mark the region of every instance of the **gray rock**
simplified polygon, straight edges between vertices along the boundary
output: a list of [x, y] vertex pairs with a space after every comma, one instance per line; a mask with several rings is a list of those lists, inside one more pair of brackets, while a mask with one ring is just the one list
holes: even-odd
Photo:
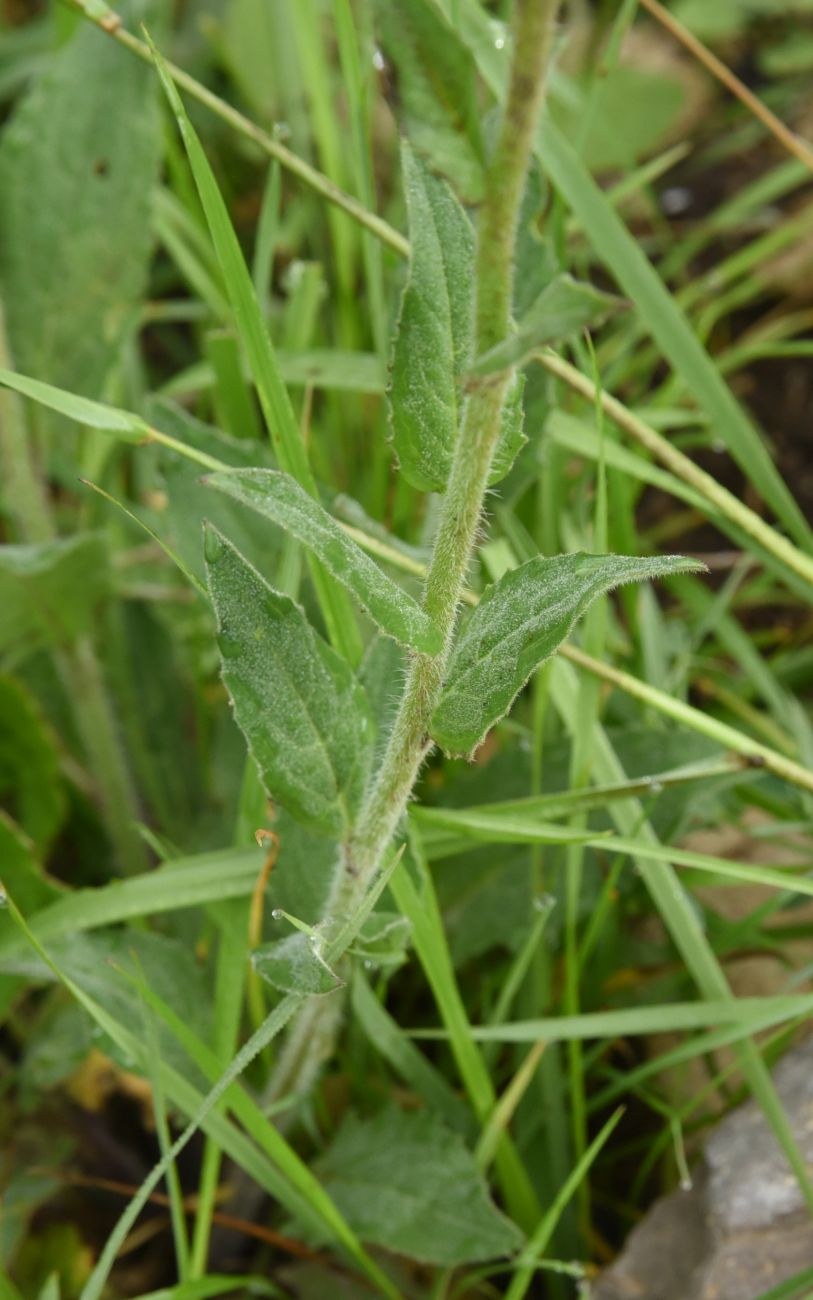
[[[758, 1300], [763, 1293], [813, 1266], [813, 1220], [798, 1185], [758, 1105], [751, 1100], [721, 1122], [707, 1142], [691, 1191], [677, 1191], [656, 1202], [629, 1238], [620, 1257], [597, 1281], [591, 1292], [593, 1300]], [[774, 1080], [801, 1152], [813, 1178], [813, 1040], [809, 1040], [787, 1054], [775, 1071]]]

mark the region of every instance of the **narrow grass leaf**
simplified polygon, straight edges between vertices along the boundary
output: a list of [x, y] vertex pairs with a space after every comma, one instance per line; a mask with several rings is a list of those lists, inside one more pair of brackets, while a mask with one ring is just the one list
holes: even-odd
[[[775, 1025], [810, 1013], [813, 1008], [813, 994], [763, 997], [743, 997], [636, 1007], [613, 1011], [583, 1013], [569, 1016], [547, 1017], [492, 1026], [470, 1026], [470, 1032], [475, 1042], [559, 1042], [676, 1032], [719, 1026]], [[448, 1030], [414, 1030], [412, 1036], [419, 1039], [447, 1038]]]
[[506, 1294], [506, 1300], [522, 1300], [531, 1284], [536, 1266], [541, 1260], [565, 1208], [580, 1186], [623, 1115], [623, 1109], [619, 1108], [606, 1122], [596, 1137], [574, 1166], [569, 1176], [556, 1195], [552, 1203], [529, 1241], [517, 1266]]
[[223, 679], [231, 696], [237, 723], [243, 731], [267, 791], [303, 823], [326, 834], [345, 835], [362, 795], [371, 757], [373, 727], [365, 694], [346, 662], [310, 626], [302, 609], [289, 597], [276, 592], [220, 533], [208, 526], [205, 544], [209, 589], [218, 620]]
[[[223, 1095], [223, 1103], [230, 1108], [251, 1140], [235, 1153], [233, 1129], [226, 1121], [210, 1114], [207, 1129], [225, 1152], [230, 1155], [313, 1233], [321, 1235], [325, 1232], [344, 1248], [370, 1278], [376, 1281], [382, 1294], [393, 1296], [394, 1292], [375, 1264], [370, 1260], [353, 1231], [313, 1173], [245, 1089], [233, 1084]], [[218, 1081], [224, 1064], [184, 1020], [148, 985], [134, 976], [128, 975], [145, 1000], [210, 1082]], [[178, 1098], [186, 1113], [193, 1113], [200, 1104], [200, 1096], [191, 1104], [187, 1090], [180, 1088], [177, 1076], [168, 1075], [167, 1092]], [[262, 1161], [260, 1167], [268, 1172], [258, 1180], [256, 1163], [245, 1155], [255, 1151], [254, 1143], [272, 1164]], [[293, 998], [282, 1000], [302, 1006], [302, 1000]], [[269, 1187], [269, 1173], [278, 1185]]]
[[[177, 120], [216, 253], [231, 302], [237, 332], [246, 351], [269, 434], [281, 467], [290, 474], [312, 495], [316, 496], [316, 488], [292, 405], [280, 371], [279, 364], [254, 289], [249, 272], [222, 196], [206, 156], [164, 60], [151, 43], [151, 52], [168, 101]], [[353, 664], [361, 658], [361, 642], [352, 611], [343, 593], [316, 563], [311, 570], [332, 643]]]
[[485, 592], [454, 649], [440, 701], [432, 715], [431, 729], [433, 735], [447, 753], [471, 754], [481, 742], [490, 728], [505, 714], [533, 671], [555, 652], [593, 601], [619, 584], [650, 579], [703, 566], [678, 556], [647, 558], [578, 554], [548, 557], [537, 556], [505, 574]]
[[614, 278], [635, 305], [655, 341], [698, 404], [705, 410], [716, 432], [742, 470], [799, 543], [807, 549], [813, 540], [808, 523], [776, 468], [762, 440], [696, 336], [686, 316], [670, 294], [639, 245], [587, 171], [572, 146], [551, 121], [546, 119], [539, 130], [537, 153], [549, 176], [581, 223], [594, 248]]
[[54, 411], [59, 413], [80, 424], [104, 431], [115, 432], [126, 441], [139, 442], [149, 438], [151, 433], [150, 426], [138, 415], [79, 396], [35, 379], [4, 369], [0, 369], [0, 384]]
[[[742, 470], [803, 548], [811, 548], [813, 534], [794, 498], [773, 463], [761, 437], [747, 417], [694, 332], [691, 325], [639, 245], [583, 163], [580, 156], [547, 114], [537, 129], [536, 156], [587, 235], [596, 253], [634, 306], [661, 351], [704, 412]], [[501, 103], [506, 93], [508, 64], [495, 47], [491, 20], [477, 0], [458, 0], [458, 21], [455, 27], [461, 38], [461, 48], [471, 53], [483, 78]]]
[[272, 441], [282, 466], [300, 482], [312, 489], [313, 483], [295, 416], [281, 376], [274, 351], [252, 286], [251, 279], [224, 202], [199, 139], [189, 119], [180, 96], [160, 54], [151, 46], [153, 57], [168, 101], [178, 124], [231, 302], [239, 334], [247, 352]]
[[441, 636], [417, 602], [383, 572], [349, 536], [337, 521], [289, 475], [273, 470], [252, 468], [207, 476], [205, 482], [283, 528], [312, 551], [324, 566], [350, 591], [383, 631], [405, 645], [429, 654], [437, 653], [441, 647]]
[[[776, 868], [749, 862], [742, 863], [678, 847], [644, 842], [634, 838], [574, 829], [536, 821], [508, 810], [491, 812], [487, 805], [479, 809], [461, 810], [438, 808], [415, 809], [413, 815], [421, 824], [454, 831], [466, 839], [483, 843], [524, 844], [583, 843], [609, 854], [621, 854], [669, 863], [754, 885], [758, 884], [813, 897], [813, 878], [796, 874], [801, 870], [810, 871], [810, 864], [788, 865]], [[451, 856], [448, 846], [444, 846], [444, 856]], [[558, 839], [567, 833], [573, 838]]]
[[[245, 897], [252, 893], [262, 866], [261, 856], [255, 848], [241, 850], [230, 849], [177, 860], [143, 875], [93, 888], [76, 889], [38, 910], [31, 919], [30, 927], [37, 940], [43, 942], [136, 918], [199, 906], [233, 897]], [[19, 946], [20, 941], [11, 934], [4, 934], [0, 939], [0, 961]]]

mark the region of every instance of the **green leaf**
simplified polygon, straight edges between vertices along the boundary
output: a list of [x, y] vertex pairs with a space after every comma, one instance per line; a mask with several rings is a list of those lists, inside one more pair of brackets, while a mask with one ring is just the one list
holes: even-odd
[[427, 170], [406, 143], [402, 143], [402, 159], [411, 244], [411, 257], [392, 354], [389, 405], [393, 439], [402, 472], [412, 485], [424, 490], [443, 490], [447, 480], [460, 419], [461, 399], [459, 379], [468, 367], [472, 338], [474, 237], [470, 222], [448, 185]]
[[329, 967], [319, 953], [318, 934], [309, 935], [298, 931], [279, 941], [264, 945], [252, 954], [252, 963], [258, 974], [280, 992], [314, 995], [331, 993], [344, 983]]
[[0, 547], [0, 652], [10, 652], [19, 660], [44, 647], [71, 643], [91, 626], [97, 606], [108, 590], [109, 578], [106, 547], [102, 536], [84, 533], [73, 538], [29, 545], [11, 545]]
[[346, 835], [364, 789], [370, 762], [373, 728], [365, 695], [346, 662], [313, 631], [300, 607], [288, 597], [274, 591], [225, 538], [209, 526], [205, 543], [209, 589], [218, 620], [223, 679], [232, 699], [236, 720], [245, 736], [268, 793], [305, 824], [329, 834]]
[[[97, 887], [69, 891], [60, 896], [53, 890], [31, 900], [21, 894], [21, 902], [26, 912], [39, 909], [31, 918], [31, 927], [37, 938], [46, 941], [82, 931], [120, 923], [133, 918], [221, 902], [229, 898], [251, 896], [262, 863], [256, 848], [239, 850], [233, 849], [179, 859], [146, 874]], [[0, 961], [14, 948], [14, 934], [21, 943], [18, 932], [0, 933]], [[6, 882], [16, 902], [15, 881], [10, 876]], [[8, 853], [3, 851], [3, 871], [7, 870]]]
[[269, 469], [252, 468], [212, 474], [203, 481], [285, 529], [311, 550], [326, 568], [352, 593], [381, 629], [403, 644], [430, 654], [436, 654], [441, 648], [440, 634], [414, 599], [385, 574], [347, 534], [326, 510], [287, 474]]
[[520, 1231], [491, 1202], [482, 1176], [461, 1138], [430, 1113], [404, 1113], [391, 1106], [367, 1122], [349, 1114], [319, 1167], [327, 1191], [363, 1240], [423, 1262], [448, 1267], [507, 1255], [523, 1244]]
[[527, 441], [524, 431], [524, 414], [523, 397], [525, 386], [525, 374], [517, 373], [511, 376], [503, 405], [500, 435], [495, 450], [489, 480], [490, 485], [497, 483], [508, 473], [517, 455]]
[[205, 153], [163, 60], [152, 45], [153, 58], [168, 101], [178, 123], [217, 257], [228, 291], [238, 333], [247, 353], [270, 435], [281, 464], [302, 483], [310, 487], [312, 480], [295, 415], [281, 376], [275, 352], [258, 304], [248, 270], [225, 204]]
[[[418, 489], [442, 491], [446, 486], [464, 406], [463, 381], [471, 368], [473, 344], [474, 235], [471, 224], [446, 182], [432, 175], [404, 141], [402, 155], [412, 254], [393, 346], [388, 397], [390, 423], [394, 445], [404, 477]], [[525, 439], [522, 430], [522, 380], [514, 380], [503, 411], [503, 431], [495, 455], [491, 484], [504, 476]]]
[[[150, 204], [162, 152], [161, 126], [149, 69], [89, 24], [82, 25], [67, 45], [53, 56], [6, 127], [0, 145], [0, 286], [12, 355], [21, 368], [92, 396], [98, 395], [143, 291], [151, 245]], [[125, 24], [138, 23], [158, 8], [153, 1], [136, 0], [121, 7]]]
[[483, 740], [488, 730], [505, 714], [533, 671], [555, 652], [593, 600], [620, 584], [653, 578], [703, 567], [680, 556], [644, 558], [579, 553], [548, 558], [538, 556], [506, 574], [487, 589], [455, 647], [440, 700], [432, 717], [432, 734], [448, 753], [471, 754]]
[[[60, 887], [45, 875], [36, 859], [34, 844], [22, 830], [4, 811], [0, 809], [0, 878], [3, 888], [22, 907], [29, 911], [44, 907], [60, 897]], [[10, 917], [0, 913], [0, 935], [6, 936], [15, 932]]]
[[600, 291], [590, 284], [576, 280], [566, 272], [555, 277], [542, 291], [518, 323], [516, 332], [479, 358], [472, 367], [472, 373], [483, 376], [526, 362], [538, 347], [561, 341], [587, 328], [596, 326], [621, 302], [618, 298]]
[[660, 349], [701, 409], [708, 413], [712, 426], [740, 467], [803, 548], [810, 545], [811, 530], [773, 462], [761, 436], [738, 403], [721, 374], [696, 337], [691, 324], [607, 199], [586, 171], [570, 145], [549, 122], [539, 132], [539, 156], [557, 189], [581, 222], [596, 251], [622, 289], [633, 302]]
[[395, 967], [403, 962], [411, 934], [411, 926], [408, 919], [397, 912], [375, 911], [362, 923], [357, 937], [353, 944], [352, 952], [370, 967]]
[[114, 432], [127, 441], [139, 442], [150, 436], [150, 429], [145, 421], [133, 413], [90, 400], [21, 374], [0, 368], [0, 384], [5, 386], [81, 424], [104, 431]]
[[66, 799], [62, 780], [59, 755], [53, 738], [34, 698], [21, 683], [10, 677], [2, 676], [0, 680], [0, 794], [3, 804], [26, 834], [31, 837], [40, 852], [45, 850], [62, 824], [66, 809]]
[[[698, 339], [688, 319], [605, 194], [590, 175], [580, 157], [550, 117], [545, 116], [538, 126], [535, 152], [549, 178], [580, 223], [599, 258], [637, 310], [642, 321], [671, 366], [741, 468], [801, 547], [809, 550], [812, 530], [773, 462], [763, 440]], [[473, 54], [482, 77], [501, 103], [506, 95], [508, 65], [502, 52], [495, 48], [491, 21], [477, 0], [457, 0], [460, 51]]]
[[[151, 52], [168, 101], [178, 123], [217, 258], [229, 296], [237, 332], [247, 355], [270, 438], [281, 467], [292, 475], [311, 495], [316, 496], [316, 486], [309, 466], [305, 447], [274, 349], [241, 248], [211, 167], [164, 61], [151, 42]], [[310, 569], [331, 641], [352, 664], [360, 661], [362, 646], [352, 610], [342, 589], [334, 584], [317, 563], [313, 562]]]
[[424, 0], [402, 0], [395, 6], [388, 0], [378, 0], [377, 8], [381, 42], [395, 70], [398, 117], [416, 151], [424, 157], [432, 170], [446, 176], [466, 202], [475, 203], [482, 199], [484, 191], [483, 146], [480, 134], [481, 112], [476, 95], [476, 70], [468, 51], [461, 52], [450, 26], [443, 15]]

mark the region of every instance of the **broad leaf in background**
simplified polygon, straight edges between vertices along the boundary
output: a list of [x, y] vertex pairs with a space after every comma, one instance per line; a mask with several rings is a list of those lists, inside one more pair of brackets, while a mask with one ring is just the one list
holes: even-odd
[[404, 1113], [391, 1106], [366, 1122], [350, 1114], [344, 1121], [332, 1145], [319, 1165], [326, 1190], [363, 1240], [420, 1261], [447, 1267], [504, 1256], [522, 1245], [521, 1231], [491, 1203], [482, 1175], [460, 1136], [452, 1132], [431, 1112]]
[[[152, 71], [90, 25], [82, 25], [66, 47], [55, 54], [9, 122], [0, 141], [0, 288], [12, 356], [22, 370], [85, 394], [98, 395], [143, 289], [150, 250], [150, 201], [163, 149]], [[161, 8], [149, 0], [134, 0], [121, 7], [125, 23], [133, 28]], [[70, 238], [65, 236], [65, 219], [70, 218]]]
[[96, 608], [109, 589], [109, 576], [105, 541], [100, 534], [84, 534], [72, 538], [31, 545], [11, 545], [0, 547], [0, 654], [18, 662], [41, 648], [69, 644], [90, 628]]
[[555, 277], [543, 290], [518, 323], [515, 333], [477, 359], [472, 368], [472, 374], [485, 375], [525, 362], [537, 348], [549, 343], [565, 339], [585, 329], [600, 324], [612, 310], [620, 305], [620, 299], [597, 289], [589, 283], [577, 281], [566, 272]]
[[432, 718], [432, 734], [447, 753], [471, 754], [483, 740], [488, 730], [505, 714], [533, 671], [554, 653], [592, 602], [618, 585], [703, 568], [699, 563], [677, 556], [647, 558], [578, 554], [549, 557], [537, 556], [509, 572], [488, 588], [473, 612], [455, 647], [443, 691]]
[[346, 662], [322, 640], [309, 624], [302, 609], [288, 597], [273, 591], [259, 574], [222, 535], [209, 526], [206, 531], [205, 547], [209, 588], [218, 621], [223, 677], [234, 707], [235, 718], [245, 736], [268, 793], [306, 825], [332, 835], [346, 835], [362, 794], [369, 766], [374, 729], [364, 693]]
[[483, 146], [480, 131], [481, 112], [476, 93], [477, 81], [474, 61], [466, 50], [462, 56], [452, 30], [443, 15], [425, 0], [403, 0], [396, 6], [388, 0], [378, 0], [376, 7], [382, 45], [393, 66], [397, 89], [398, 115], [416, 152], [423, 156], [431, 170], [446, 176], [464, 201], [476, 204], [484, 193]]
[[282, 993], [324, 994], [335, 991], [343, 981], [335, 974], [321, 957], [313, 937], [298, 931], [283, 939], [263, 946], [252, 953], [252, 964], [259, 975], [276, 989]]
[[25, 686], [10, 677], [2, 676], [0, 680], [0, 802], [34, 843], [41, 854], [45, 851], [62, 824], [66, 809], [66, 799], [56, 745], [38, 705]]
[[383, 572], [378, 566], [345, 532], [329, 513], [288, 474], [268, 469], [252, 468], [212, 474], [203, 481], [243, 504], [287, 531], [310, 549], [321, 562], [356, 598], [382, 630], [404, 645], [431, 654], [441, 649], [440, 635], [418, 603]]
[[[0, 884], [5, 895], [11, 897], [17, 905], [27, 913], [33, 912], [60, 898], [60, 888], [46, 876], [37, 860], [34, 843], [13, 820], [0, 809]], [[5, 1015], [25, 981], [19, 975], [0, 973], [0, 1017]], [[0, 948], [5, 941], [14, 940], [17, 930], [8, 909], [0, 907]]]
[[[411, 243], [410, 265], [392, 352], [389, 410], [393, 441], [403, 474], [418, 489], [442, 491], [446, 487], [464, 403], [462, 383], [472, 364], [473, 336], [474, 234], [468, 218], [445, 181], [432, 175], [405, 142], [401, 144]], [[492, 484], [504, 476], [522, 445], [522, 379], [515, 378], [506, 400], [501, 437], [495, 454]]]

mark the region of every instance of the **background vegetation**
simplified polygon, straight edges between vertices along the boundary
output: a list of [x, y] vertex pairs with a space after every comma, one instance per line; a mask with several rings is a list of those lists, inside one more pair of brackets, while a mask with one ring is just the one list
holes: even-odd
[[[602, 599], [468, 762], [432, 755], [380, 896], [353, 943], [328, 1066], [271, 1094], [281, 1029], [301, 991], [273, 945], [323, 921], [335, 856], [331, 825], [314, 830], [267, 801], [228, 706], [206, 590], [202, 522], [206, 518], [282, 592], [295, 597], [359, 672], [384, 735], [406, 670], [404, 652], [355, 611], [332, 624], [301, 541], [200, 480], [219, 465], [291, 468], [265, 427], [285, 384], [320, 499], [408, 595], [419, 595], [439, 502], [397, 470], [387, 425], [388, 360], [410, 251], [398, 136], [475, 211], [509, 65], [508, 7], [468, 0], [131, 1], [120, 31], [103, 4], [0, 3], [0, 367], [9, 386], [0, 390], [0, 874], [10, 901], [0, 917], [0, 1032], [4, 1198], [1, 1297], [206, 1296], [576, 1296], [659, 1192], [688, 1179], [692, 1153], [710, 1122], [751, 1092], [763, 1107], [813, 1208], [813, 1194], [768, 1074], [813, 1008], [811, 644], [810, 283], [811, 4], [763, 2], [571, 5], [557, 28], [548, 103], [520, 220], [515, 316], [564, 271], [592, 288], [546, 334], [533, 319], [523, 340], [525, 446], [493, 493], [466, 600], [538, 553], [685, 554], [708, 566]], [[138, 27], [185, 72], [178, 82], [203, 154], [183, 136]], [[737, 74], [733, 88], [684, 45], [686, 27]], [[261, 312], [243, 299], [231, 218]], [[809, 1275], [782, 1295], [809, 1295]]]

